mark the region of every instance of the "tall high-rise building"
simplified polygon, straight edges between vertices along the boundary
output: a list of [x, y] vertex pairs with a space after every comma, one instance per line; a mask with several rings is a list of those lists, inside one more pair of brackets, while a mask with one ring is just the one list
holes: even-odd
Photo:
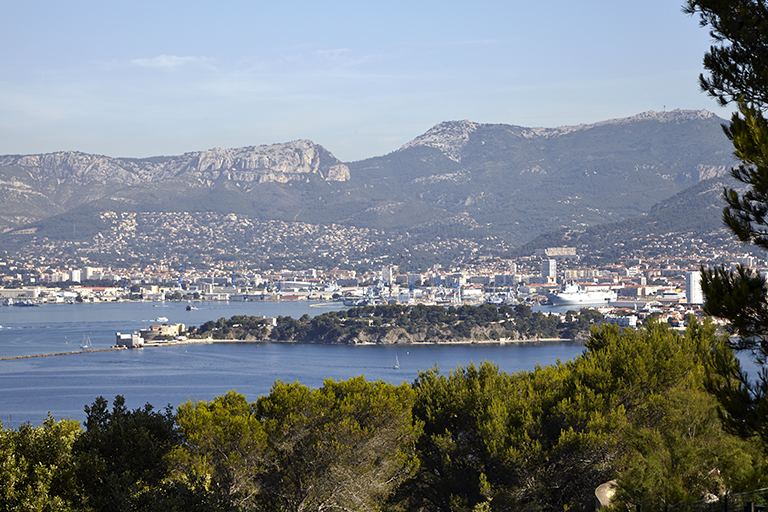
[[542, 277], [547, 279], [548, 282], [556, 282], [556, 260], [552, 259], [543, 259], [542, 262]]
[[698, 271], [690, 271], [686, 273], [686, 298], [688, 304], [704, 304], [704, 299], [700, 282], [701, 276]]
[[385, 286], [391, 286], [394, 282], [395, 274], [394, 269], [391, 265], [386, 265], [381, 268], [381, 279]]
[[756, 262], [754, 257], [748, 254], [747, 254], [736, 258], [736, 262], [742, 265], [750, 268], [754, 267]]

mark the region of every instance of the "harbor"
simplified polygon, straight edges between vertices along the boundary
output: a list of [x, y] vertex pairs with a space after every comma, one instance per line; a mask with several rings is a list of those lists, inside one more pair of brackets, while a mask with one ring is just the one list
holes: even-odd
[[[571, 359], [583, 352], [584, 345], [566, 342], [393, 345], [329, 345], [239, 341], [211, 339], [159, 344], [147, 350], [113, 349], [116, 332], [133, 332], [152, 325], [159, 316], [190, 325], [199, 325], [209, 320], [240, 315], [301, 317], [304, 313], [313, 316], [330, 310], [303, 302], [259, 303], [237, 303], [201, 304], [197, 311], [186, 311], [184, 303], [133, 303], [50, 305], [34, 308], [0, 308], [0, 397], [0, 418], [13, 417], [11, 422], [2, 421], [4, 426], [16, 427], [28, 421], [39, 425], [50, 411], [54, 418], [68, 417], [84, 420], [83, 408], [100, 395], [111, 400], [117, 395], [125, 395], [127, 407], [136, 408], [149, 403], [156, 407], [177, 406], [188, 399], [209, 400], [233, 388], [253, 400], [268, 392], [276, 380], [320, 387], [327, 378], [340, 380], [362, 375], [367, 379], [396, 383], [411, 382], [423, 371], [437, 366], [445, 373], [458, 366], [493, 361], [505, 372], [515, 372]], [[89, 333], [93, 349], [80, 349], [84, 333]], [[81, 357], [51, 357], [47, 354], [77, 355]], [[397, 358], [400, 370], [392, 370]]]

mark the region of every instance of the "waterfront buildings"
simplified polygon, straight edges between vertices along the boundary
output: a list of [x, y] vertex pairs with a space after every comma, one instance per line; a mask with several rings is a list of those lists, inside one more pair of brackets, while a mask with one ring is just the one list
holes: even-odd
[[137, 332], [129, 333], [131, 334], [116, 332], [116, 342], [115, 346], [119, 347], [134, 348], [140, 348], [144, 346], [144, 339]]

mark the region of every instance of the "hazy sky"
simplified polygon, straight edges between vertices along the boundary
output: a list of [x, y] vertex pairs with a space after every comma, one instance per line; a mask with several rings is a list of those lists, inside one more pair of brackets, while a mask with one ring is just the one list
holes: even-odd
[[71, 150], [114, 156], [142, 157], [274, 143], [307, 138], [321, 144], [345, 162], [389, 153], [441, 121], [467, 119], [475, 122], [554, 127], [630, 116], [647, 110], [706, 109], [728, 118], [732, 109], [718, 109], [714, 100], [699, 92], [697, 80], [710, 39], [696, 19], [681, 13], [682, 0], [418, 1], [282, 1], [122, 1], [0, 0], [0, 154], [24, 154]]

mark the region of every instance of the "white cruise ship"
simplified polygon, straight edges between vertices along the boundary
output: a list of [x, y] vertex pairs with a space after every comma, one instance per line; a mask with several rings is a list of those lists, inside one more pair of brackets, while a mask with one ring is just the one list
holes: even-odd
[[606, 304], [617, 299], [617, 293], [611, 290], [605, 291], [588, 290], [584, 287], [572, 282], [564, 285], [560, 291], [550, 293], [546, 295], [553, 305], [593, 305]]

